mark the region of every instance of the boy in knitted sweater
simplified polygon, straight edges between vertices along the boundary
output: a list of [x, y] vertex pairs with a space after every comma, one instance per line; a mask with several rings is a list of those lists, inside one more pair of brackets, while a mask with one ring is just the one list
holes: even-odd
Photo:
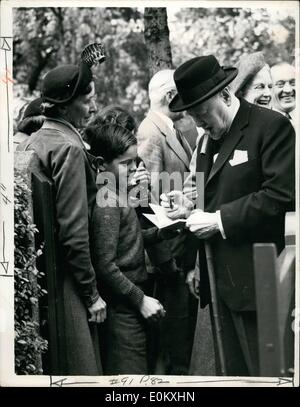
[[[96, 125], [88, 127], [86, 131], [91, 148], [90, 153], [102, 161], [103, 180], [108, 174], [108, 182], [100, 185], [92, 218], [91, 243], [90, 241], [93, 262], [101, 292], [107, 302], [107, 319], [105, 325], [105, 332], [101, 334], [104, 340], [103, 359], [104, 373], [109, 375], [120, 374], [147, 374], [146, 321], [157, 321], [166, 314], [163, 307], [156, 299], [145, 295], [144, 290], [147, 277], [144, 254], [143, 234], [135, 211], [128, 202], [127, 186], [136, 175], [137, 142], [134, 133], [117, 124], [106, 124], [102, 126]], [[150, 244], [158, 239], [157, 228], [149, 232], [145, 235]], [[139, 179], [141, 183], [146, 176], [143, 171], [139, 171]], [[124, 178], [127, 182], [123, 184]]]

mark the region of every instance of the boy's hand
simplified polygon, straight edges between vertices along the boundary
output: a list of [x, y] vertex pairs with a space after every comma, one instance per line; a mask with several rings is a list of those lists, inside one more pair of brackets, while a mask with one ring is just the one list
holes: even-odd
[[190, 291], [193, 296], [198, 299], [200, 298], [199, 296], [200, 286], [199, 288], [200, 282], [198, 278], [197, 278], [195, 270], [192, 270], [188, 272], [186, 278], [186, 283], [188, 284], [189, 288]]
[[130, 185], [136, 185], [140, 183], [142, 184], [145, 183], [149, 185], [150, 183], [150, 174], [148, 170], [144, 167], [144, 163], [142, 162], [141, 161], [135, 172], [130, 182]]
[[165, 316], [166, 312], [163, 307], [157, 299], [144, 295], [140, 310], [141, 313], [145, 319], [150, 320], [155, 322], [159, 320], [160, 318]]
[[129, 196], [128, 202], [131, 207], [135, 208], [141, 205], [148, 206], [148, 193], [150, 182], [150, 174], [144, 166], [143, 162], [140, 163], [134, 174], [131, 178], [129, 182], [128, 188]]
[[103, 323], [106, 318], [106, 303], [100, 296], [97, 301], [88, 308], [89, 314], [90, 312], [90, 317], [88, 321], [90, 322]]

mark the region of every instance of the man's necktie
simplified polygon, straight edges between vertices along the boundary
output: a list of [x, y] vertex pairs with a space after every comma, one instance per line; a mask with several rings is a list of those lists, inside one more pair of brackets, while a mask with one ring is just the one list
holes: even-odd
[[222, 145], [224, 140], [223, 141], [223, 136], [221, 139], [217, 140], [212, 140], [212, 146], [214, 154], [218, 154]]
[[184, 138], [180, 130], [179, 130], [174, 127], [174, 128], [176, 135], [177, 139], [183, 148], [187, 155], [189, 161], [190, 161], [192, 156], [191, 151], [188, 145], [188, 143]]
[[286, 117], [290, 120], [292, 120], [292, 119], [289, 113], [287, 112], [285, 112]]
[[221, 148], [224, 141], [224, 137], [223, 137], [218, 140], [211, 140], [211, 167], [213, 166], [217, 159]]

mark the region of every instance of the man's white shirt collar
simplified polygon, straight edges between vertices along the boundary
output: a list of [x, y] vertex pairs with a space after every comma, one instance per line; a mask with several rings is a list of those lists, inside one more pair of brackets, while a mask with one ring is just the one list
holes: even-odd
[[[290, 120], [294, 128], [295, 128], [296, 114], [296, 107], [295, 109], [291, 111], [288, 113], [291, 119]], [[285, 112], [274, 107], [273, 106], [273, 110], [278, 112], [282, 114], [287, 117], [286, 112]]]

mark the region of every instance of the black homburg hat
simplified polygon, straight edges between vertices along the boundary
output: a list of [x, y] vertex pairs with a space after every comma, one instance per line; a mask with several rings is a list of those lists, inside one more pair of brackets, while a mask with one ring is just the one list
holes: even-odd
[[213, 96], [228, 85], [236, 76], [239, 71], [233, 67], [221, 67], [216, 58], [212, 55], [197, 57], [187, 61], [177, 68], [174, 74], [174, 79], [178, 92], [169, 104], [169, 109], [173, 112], [177, 112], [182, 111], [201, 103]]

